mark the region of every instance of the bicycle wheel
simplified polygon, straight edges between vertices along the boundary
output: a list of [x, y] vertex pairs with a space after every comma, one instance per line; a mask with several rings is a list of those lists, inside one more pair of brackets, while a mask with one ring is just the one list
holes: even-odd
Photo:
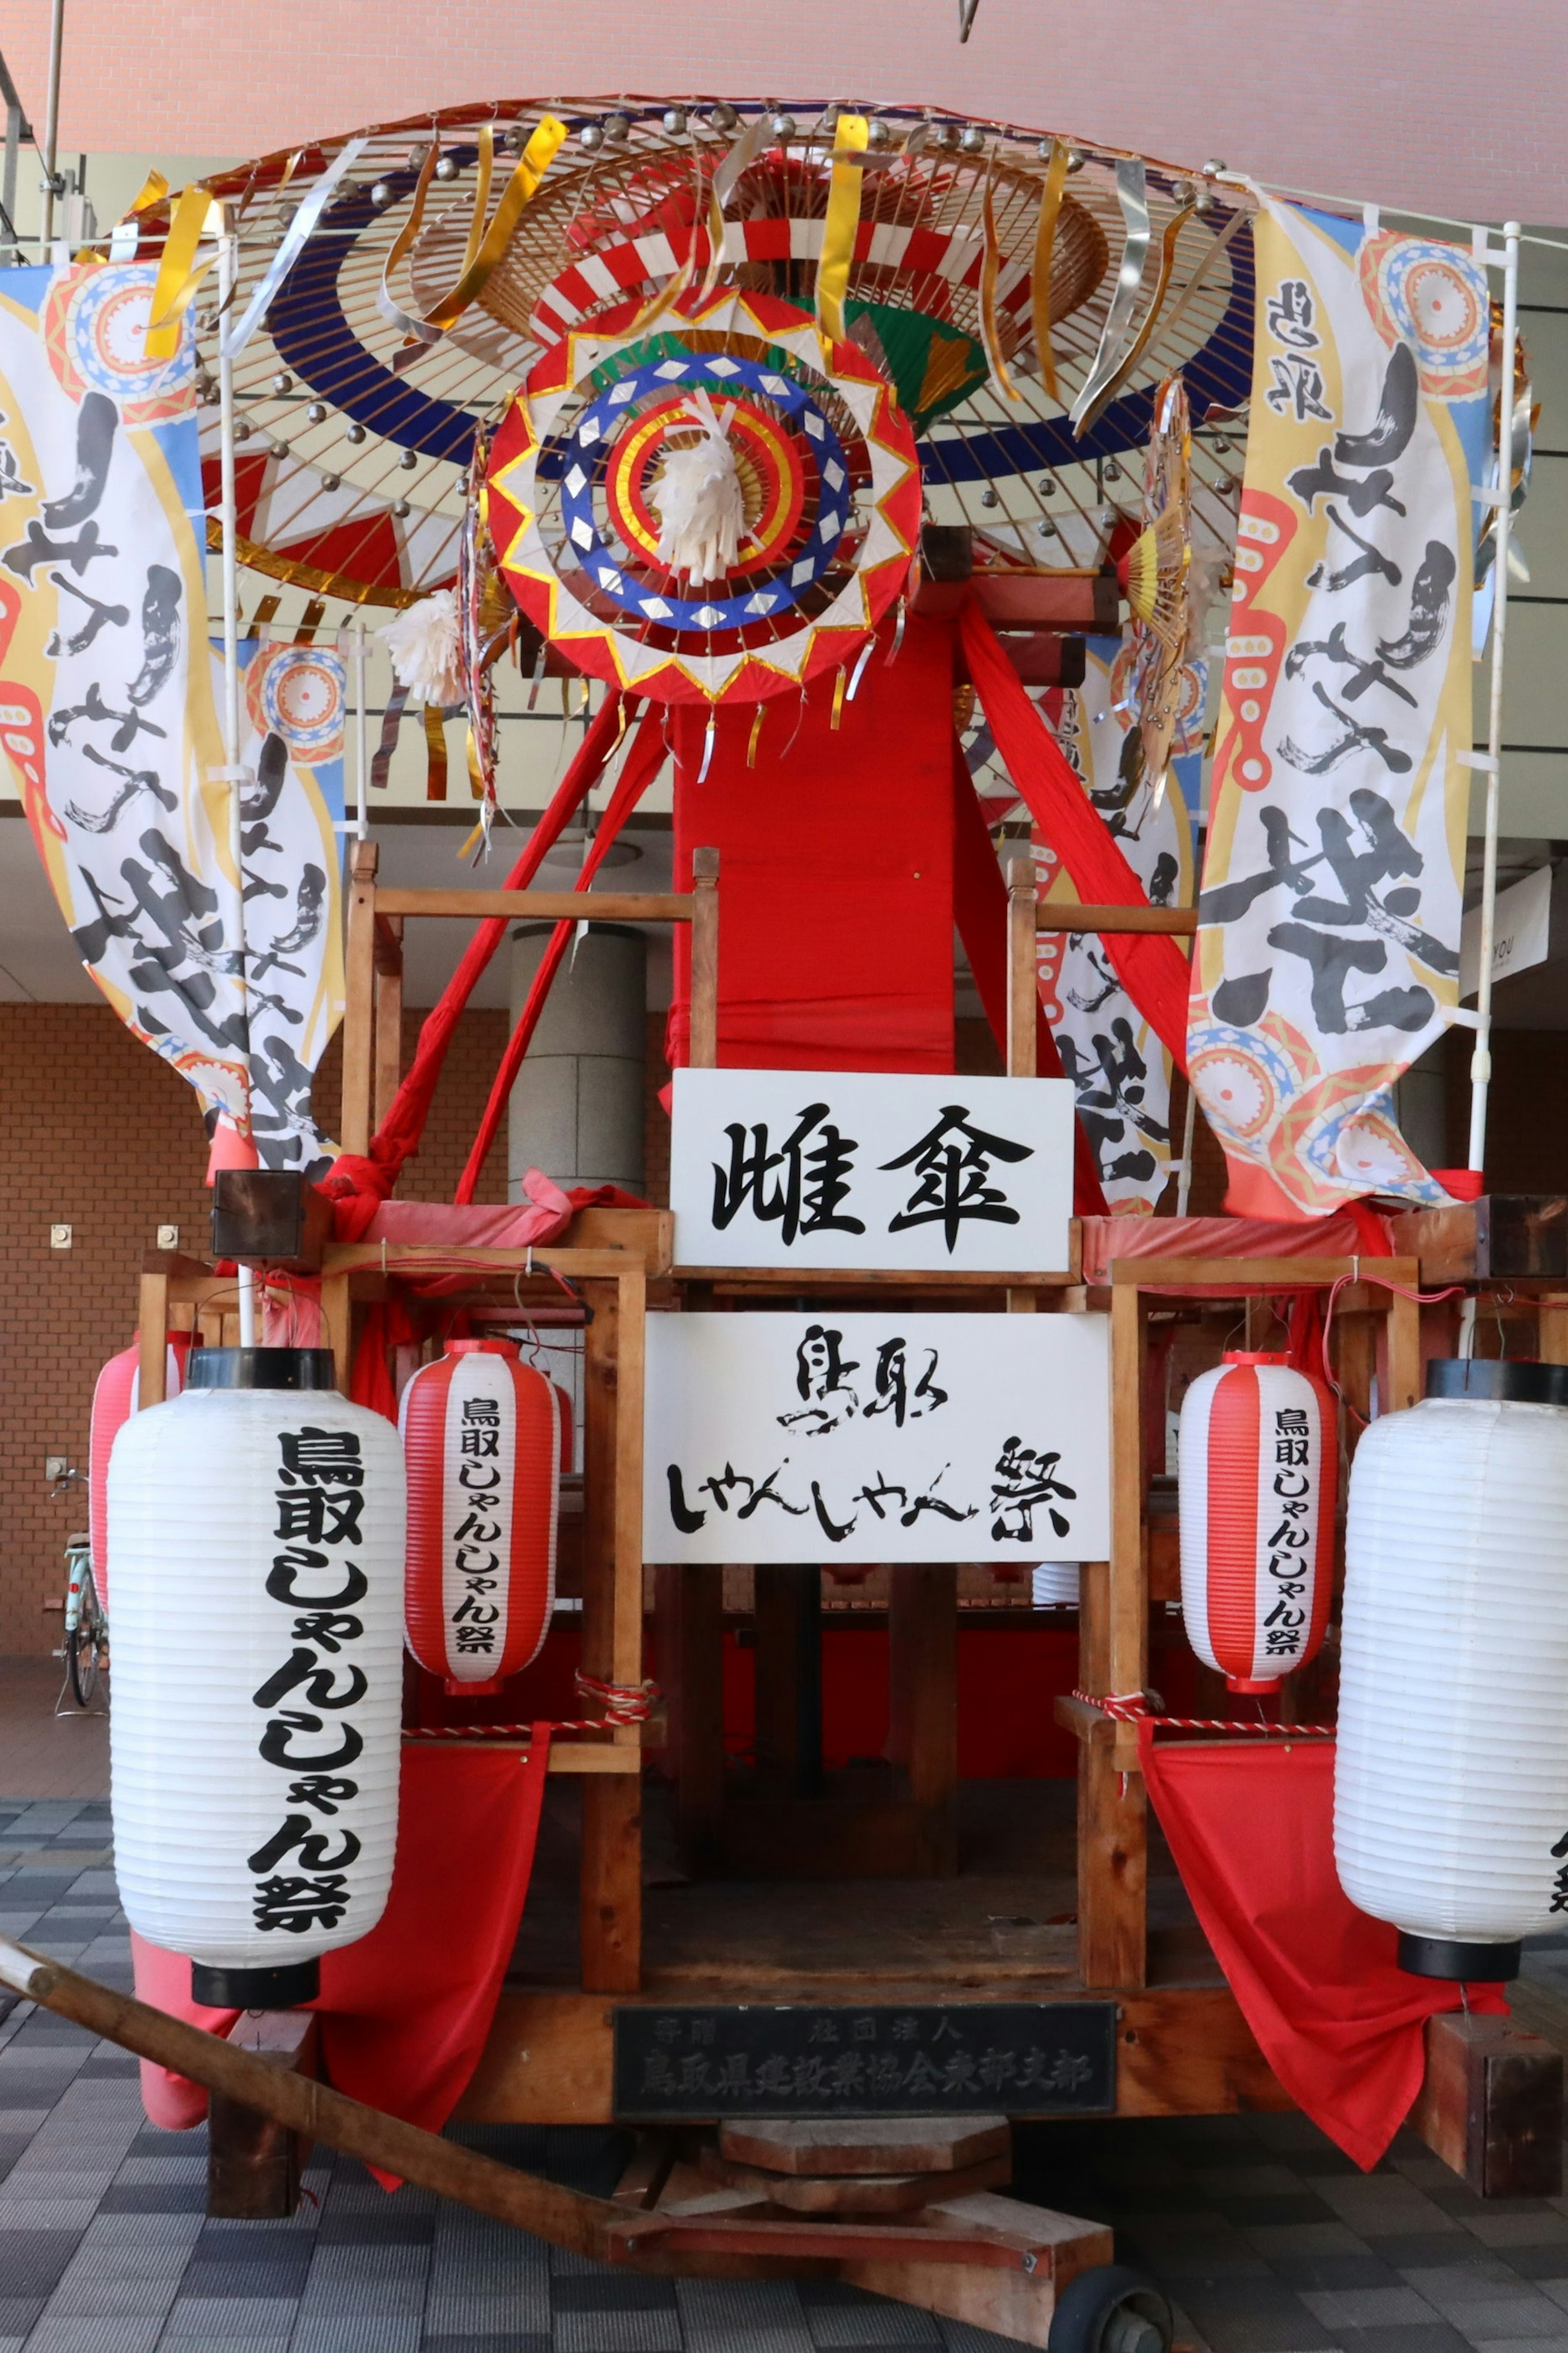
[[107, 1632], [89, 1567], [83, 1571], [81, 1606], [79, 1622], [68, 1637], [68, 1672], [72, 1692], [78, 1704], [86, 1709], [98, 1690]]

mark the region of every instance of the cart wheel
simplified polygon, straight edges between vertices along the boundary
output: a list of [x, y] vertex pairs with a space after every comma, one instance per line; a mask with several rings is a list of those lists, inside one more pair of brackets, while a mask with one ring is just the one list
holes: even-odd
[[1129, 2266], [1115, 2264], [1093, 2267], [1072, 2280], [1057, 2301], [1048, 2336], [1048, 2353], [1171, 2353], [1174, 2324], [1166, 2296], [1144, 2275]]

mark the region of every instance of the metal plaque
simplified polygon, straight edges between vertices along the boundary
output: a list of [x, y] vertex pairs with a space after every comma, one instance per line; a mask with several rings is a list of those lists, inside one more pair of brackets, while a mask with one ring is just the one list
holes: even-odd
[[847, 2007], [775, 2005], [623, 2005], [615, 2011], [614, 2113], [626, 2120], [725, 2117], [1110, 2114], [1115, 2107], [1115, 2004], [1088, 2001]]

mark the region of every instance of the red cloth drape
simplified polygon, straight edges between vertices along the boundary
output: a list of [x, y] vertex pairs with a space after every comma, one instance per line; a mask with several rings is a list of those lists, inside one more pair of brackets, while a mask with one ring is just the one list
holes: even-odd
[[[406, 1746], [403, 1757], [396, 1862], [388, 1906], [375, 1928], [357, 1943], [323, 1957], [319, 2001], [326, 2067], [336, 2088], [427, 2129], [439, 2130], [456, 2107], [482, 2051], [516, 1938], [532, 1866], [548, 1761], [550, 1725], [535, 1725], [529, 1751]], [[223, 2035], [238, 2013], [201, 2009], [190, 2000], [190, 1962], [132, 1936], [137, 1998]], [[171, 2129], [187, 2129], [205, 2115], [206, 2094], [186, 2079], [142, 2062], [142, 2101], [151, 2121]]]
[[[708, 722], [705, 707], [676, 708], [675, 888], [689, 888], [691, 850], [701, 845], [720, 849], [719, 1061], [726, 1066], [898, 1071], [951, 1071], [953, 1057], [950, 747], [952, 682], [951, 627], [910, 618], [897, 659], [888, 661], [891, 630], [886, 628], [834, 727], [837, 672], [764, 703], [752, 767], [746, 765], [757, 708], [720, 708], [708, 776], [699, 784]], [[688, 1060], [689, 973], [689, 928], [677, 926], [668, 1050], [672, 1067]]]
[[[1005, 1059], [1006, 1049], [1007, 1003], [1007, 889], [957, 735], [952, 738], [953, 815], [953, 914], [986, 1018]], [[1106, 1216], [1108, 1209], [1090, 1142], [1074, 1116], [1074, 1209], [1078, 1216]], [[1055, 1041], [1037, 995], [1036, 1069], [1040, 1077], [1065, 1076]]]
[[[1147, 906], [1145, 891], [1074, 774], [978, 605], [972, 598], [962, 610], [960, 628], [970, 674], [1008, 776], [1066, 868], [1084, 903]], [[1106, 934], [1101, 944], [1137, 1008], [1185, 1072], [1189, 966], [1173, 937], [1160, 934]]]
[[[341, 1154], [320, 1188], [334, 1200], [334, 1238], [342, 1242], [360, 1239], [379, 1203], [390, 1195], [405, 1160], [416, 1153], [449, 1042], [469, 997], [505, 935], [509, 918], [481, 920], [442, 997], [423, 1023], [415, 1058], [366, 1155]], [[500, 888], [525, 889], [574, 811], [596, 781], [619, 740], [622, 728], [622, 698], [613, 692], [605, 698], [563, 780]]]
[[[456, 1190], [456, 1204], [469, 1203], [553, 981], [576, 925], [565, 920], [557, 923], [498, 1070], [475, 1142]], [[623, 770], [573, 890], [586, 894], [605, 856], [662, 765], [665, 757], [664, 711], [658, 707], [647, 710], [630, 746]]]
[[[1195, 1912], [1259, 2047], [1286, 2092], [1363, 2169], [1375, 2165], [1407, 2115], [1423, 2079], [1425, 2020], [1461, 2006], [1458, 1986], [1413, 1977], [1397, 1968], [1395, 1929], [1354, 1909], [1339, 1884], [1331, 1850], [1333, 1744], [1328, 1740], [1159, 1743], [1146, 1721], [1139, 1726], [1141, 1762], [1151, 1799]], [[1496, 1988], [1469, 1988], [1470, 2008], [1497, 2014], [1508, 2007]]]

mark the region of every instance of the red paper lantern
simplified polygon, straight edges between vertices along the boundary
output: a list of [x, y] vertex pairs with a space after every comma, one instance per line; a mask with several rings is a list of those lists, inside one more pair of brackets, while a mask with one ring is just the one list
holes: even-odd
[[[140, 1341], [134, 1341], [104, 1365], [95, 1385], [90, 1413], [89, 1459], [89, 1521], [90, 1562], [100, 1599], [107, 1608], [107, 1482], [110, 1454], [120, 1429], [139, 1409]], [[184, 1333], [171, 1336], [166, 1354], [165, 1396], [171, 1399], [181, 1392], [185, 1359], [192, 1335]]]
[[548, 1630], [553, 1606], [560, 1462], [560, 1402], [547, 1377], [521, 1362], [513, 1342], [487, 1338], [449, 1340], [441, 1359], [416, 1371], [404, 1389], [400, 1415], [408, 1482], [406, 1624], [408, 1646], [422, 1667], [443, 1677], [449, 1694], [489, 1695], [536, 1656]]
[[1284, 1675], [1306, 1664], [1321, 1646], [1331, 1595], [1338, 1470], [1336, 1403], [1328, 1388], [1277, 1355], [1233, 1351], [1189, 1388], [1182, 1408], [1179, 1449], [1179, 1498], [1183, 1610], [1188, 1638], [1198, 1657], [1225, 1674], [1229, 1690], [1246, 1694], [1276, 1691]]

